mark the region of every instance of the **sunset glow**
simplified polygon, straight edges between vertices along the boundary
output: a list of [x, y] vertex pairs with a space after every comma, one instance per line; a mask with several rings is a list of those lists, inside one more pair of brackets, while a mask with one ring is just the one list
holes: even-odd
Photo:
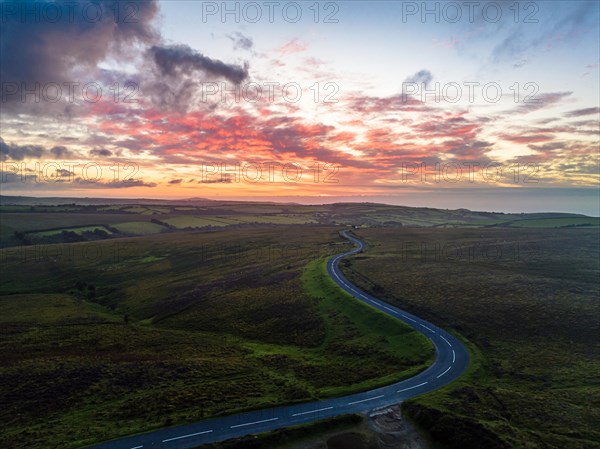
[[438, 2], [375, 2], [299, 3], [300, 19], [292, 8], [271, 11], [261, 3], [173, 1], [119, 2], [136, 6], [115, 19], [105, 11], [100, 21], [87, 20], [79, 9], [55, 21], [33, 19], [44, 14], [43, 8], [27, 16], [22, 2], [2, 2], [0, 151], [3, 195], [242, 199], [301, 202], [372, 201], [422, 206], [484, 208], [512, 211], [561, 210], [598, 215], [599, 147], [598, 2], [483, 2], [481, 10], [455, 9]]

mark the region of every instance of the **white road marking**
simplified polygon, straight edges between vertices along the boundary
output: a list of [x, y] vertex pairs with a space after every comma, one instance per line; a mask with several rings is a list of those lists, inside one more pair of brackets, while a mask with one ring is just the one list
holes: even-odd
[[348, 404], [348, 405], [352, 405], [364, 402], [373, 400], [378, 399], [385, 396], [386, 395], [381, 395], [379, 396], [362, 400], [349, 403]]
[[255, 424], [259, 424], [261, 423], [274, 421], [280, 419], [278, 418], [270, 418], [272, 419], [268, 419], [254, 422], [241, 424], [232, 426], [229, 427], [231, 428], [235, 428], [253, 425]]
[[[207, 431], [199, 432], [191, 434], [181, 436], [168, 439], [164, 440], [162, 440], [163, 443], [177, 440], [190, 437], [205, 434], [214, 432], [212, 431], [214, 430], [209, 430]], [[138, 446], [141, 447], [143, 446]]]
[[[362, 292], [358, 290], [352, 285], [347, 283], [346, 280], [341, 278], [341, 272], [339, 276], [337, 272], [338, 266], [332, 266], [332, 270], [334, 275], [339, 281], [340, 284], [347, 289], [347, 291], [353, 294], [358, 298], [373, 305], [378, 306], [395, 314], [406, 320], [410, 321], [414, 323], [418, 323], [425, 329], [435, 334], [435, 330], [391, 308], [369, 298]], [[385, 395], [379, 396], [349, 403], [348, 405], [352, 405], [381, 398]], [[429, 382], [425, 382], [418, 385], [396, 391], [399, 393], [420, 387], [427, 384]], [[446, 374], [453, 367], [450, 366], [436, 378], [439, 378]], [[454, 364], [456, 360], [456, 354], [453, 348], [452, 350], [452, 363]], [[452, 344], [442, 335], [439, 336], [452, 348]], [[315, 410], [317, 411], [308, 412], [292, 415], [293, 416], [298, 416], [302, 414], [313, 413], [321, 410]], [[338, 258], [334, 259], [336, 264], [342, 257]]]
[[[363, 294], [354, 288], [354, 286], [348, 284], [338, 276], [337, 272], [334, 270], [333, 272], [335, 276], [346, 289], [357, 297], [362, 300], [370, 303], [373, 305], [382, 307], [387, 310], [394, 313], [399, 315], [403, 319], [416, 323], [417, 321], [390, 308], [372, 300], [368, 298]], [[434, 330], [425, 325], [421, 324], [421, 326], [433, 333], [435, 332]], [[443, 339], [451, 346], [447, 339], [442, 336]]]
[[137, 446], [130, 449], [139, 449], [143, 448], [143, 445], [139, 446]]
[[437, 378], [439, 378], [446, 374], [452, 367], [451, 366], [447, 368], [444, 372], [437, 376]]
[[315, 410], [304, 412], [291, 415], [294, 417], [308, 414], [315, 413], [327, 410], [333, 409], [333, 407], [325, 407], [327, 408], [323, 408]]
[[425, 382], [418, 385], [403, 389], [397, 391], [398, 393], [401, 392], [406, 391], [417, 388], [421, 386], [425, 385], [429, 382]]

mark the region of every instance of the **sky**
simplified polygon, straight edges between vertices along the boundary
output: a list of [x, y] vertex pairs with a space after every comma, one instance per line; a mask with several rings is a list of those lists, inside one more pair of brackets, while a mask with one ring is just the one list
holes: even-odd
[[414, 2], [394, 1], [205, 2], [192, 0], [134, 1], [118, 0], [22, 2], [4, 0], [0, 2], [0, 187], [2, 195], [147, 198], [200, 198], [318, 203], [368, 201], [402, 205], [516, 212], [554, 211], [600, 215], [599, 2], [569, 1]]

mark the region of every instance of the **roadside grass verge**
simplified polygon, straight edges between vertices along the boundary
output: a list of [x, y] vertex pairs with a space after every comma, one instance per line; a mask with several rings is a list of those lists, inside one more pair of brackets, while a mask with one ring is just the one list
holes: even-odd
[[[350, 389], [346, 388], [342, 391], [329, 387], [320, 392], [326, 395], [345, 394], [373, 388], [412, 377], [425, 369], [433, 362], [435, 354], [433, 345], [425, 336], [407, 325], [355, 298], [339, 287], [327, 274], [327, 259], [320, 259], [308, 264], [303, 274], [304, 287], [310, 296], [319, 299], [319, 311], [325, 324], [326, 334], [322, 347], [329, 353], [347, 353], [356, 357], [356, 365], [372, 366], [376, 373], [378, 363], [391, 362], [398, 368], [385, 376], [378, 376], [356, 384]], [[381, 360], [377, 360], [373, 355], [382, 354]]]

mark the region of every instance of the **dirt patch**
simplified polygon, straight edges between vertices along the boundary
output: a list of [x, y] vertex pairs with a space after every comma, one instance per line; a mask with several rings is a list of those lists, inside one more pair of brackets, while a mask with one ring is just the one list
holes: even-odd
[[368, 427], [376, 439], [376, 449], [429, 449], [429, 445], [413, 426], [402, 416], [400, 405], [396, 405], [375, 411], [369, 414]]
[[430, 446], [414, 427], [411, 423], [402, 416], [400, 404], [370, 412], [363, 422], [353, 427], [314, 436], [303, 441], [284, 447], [291, 449], [430, 449]]

